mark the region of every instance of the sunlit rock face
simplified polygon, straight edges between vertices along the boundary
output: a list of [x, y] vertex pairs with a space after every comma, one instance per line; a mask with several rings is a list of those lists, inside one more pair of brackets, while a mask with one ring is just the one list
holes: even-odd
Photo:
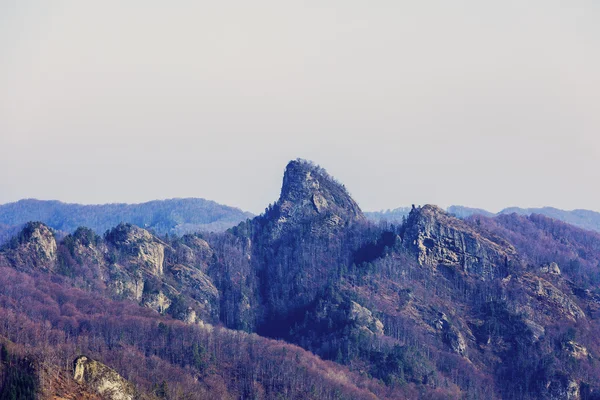
[[152, 275], [161, 276], [164, 271], [165, 244], [146, 230], [129, 224], [120, 224], [107, 234], [107, 240], [117, 247], [121, 251], [128, 256], [130, 263], [135, 264], [144, 269]]
[[38, 222], [31, 222], [26, 224], [22, 230], [7, 246], [7, 250], [4, 256], [9, 260], [7, 261], [18, 269], [53, 271], [56, 269], [57, 254], [57, 244], [53, 232], [45, 224]]
[[517, 254], [513, 246], [504, 240], [496, 237], [489, 237], [471, 227], [461, 220], [451, 216], [440, 208], [432, 205], [426, 205], [419, 208], [413, 208], [408, 218], [403, 238], [403, 242], [406, 247], [414, 251], [420, 264], [435, 267], [442, 265], [452, 267], [463, 272], [477, 276], [482, 279], [487, 280], [506, 275], [509, 262], [515, 258]]
[[279, 236], [291, 227], [297, 227], [303, 224], [310, 224], [311, 232], [317, 234], [325, 233], [358, 221], [365, 221], [365, 217], [357, 203], [350, 196], [344, 186], [336, 181], [323, 169], [308, 161], [302, 160], [297, 160], [289, 162], [285, 171], [280, 198], [276, 203], [274, 208], [276, 224], [273, 231], [274, 237]]
[[116, 371], [97, 361], [91, 359], [85, 356], [79, 356], [74, 363], [74, 380], [79, 383], [86, 386], [106, 399], [111, 400], [133, 400], [135, 397], [135, 390], [132, 384], [120, 376]]

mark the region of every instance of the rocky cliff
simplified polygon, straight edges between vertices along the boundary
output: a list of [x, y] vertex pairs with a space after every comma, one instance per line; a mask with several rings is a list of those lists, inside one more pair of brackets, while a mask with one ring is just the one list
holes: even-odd
[[141, 228], [128, 224], [121, 224], [106, 233], [103, 239], [87, 228], [80, 228], [57, 243], [52, 231], [42, 223], [30, 223], [12, 240], [0, 250], [0, 266], [10, 265], [19, 270], [51, 272], [78, 278], [81, 286], [106, 292], [114, 298], [131, 300], [164, 314], [170, 314], [179, 319], [194, 323], [203, 319], [209, 322], [215, 322], [219, 312], [219, 292], [207, 274], [209, 266], [213, 261], [214, 252], [206, 241], [194, 235], [188, 235], [170, 244]]
[[138, 267], [150, 274], [156, 276], [162, 276], [164, 271], [165, 243], [146, 230], [130, 224], [124, 224], [122, 223], [110, 231], [106, 237], [107, 242], [113, 245], [123, 254], [127, 255], [132, 266]]
[[419, 208], [413, 208], [407, 220], [403, 236], [403, 245], [414, 252], [420, 264], [436, 268], [441, 265], [454, 268], [468, 274], [475, 275], [482, 279], [487, 280], [507, 275], [509, 263], [517, 257], [516, 251], [510, 243], [498, 237], [494, 237], [476, 229], [457, 218], [453, 217], [438, 207], [431, 205], [426, 205]]
[[336, 181], [322, 168], [308, 161], [298, 159], [289, 163], [285, 170], [280, 197], [274, 207], [274, 212], [267, 217], [275, 220], [276, 224], [273, 230], [273, 236], [278, 237], [289, 229], [307, 225], [312, 233], [317, 235], [330, 233], [337, 229], [359, 221], [365, 221], [365, 217], [357, 203], [351, 198], [345, 187]]
[[[48, 227], [34, 223], [0, 252], [0, 263], [76, 287], [79, 294], [88, 291], [155, 310], [134, 313], [161, 319], [144, 325], [152, 334], [140, 335], [142, 354], [169, 359], [202, 381], [224, 365], [210, 361], [228, 351], [187, 336], [173, 339], [171, 331], [175, 326], [192, 333], [191, 323], [208, 335], [211, 323], [291, 342], [358, 371], [360, 375], [387, 384], [391, 398], [453, 398], [592, 399], [600, 392], [598, 363], [600, 300], [598, 266], [600, 255], [600, 236], [542, 218], [510, 216], [461, 220], [432, 205], [412, 209], [403, 225], [370, 224], [346, 189], [319, 167], [299, 159], [286, 165], [280, 198], [262, 215], [220, 234], [161, 237], [134, 225], [120, 224], [101, 237], [85, 227], [57, 242]], [[64, 305], [62, 292], [53, 308], [35, 305], [44, 311], [31, 314], [54, 317], [60, 338], [87, 333], [90, 324], [76, 322], [87, 317], [87, 312], [72, 312], [75, 306], [87, 309], [91, 302], [73, 301], [73, 307]], [[92, 362], [82, 358], [75, 377], [98, 388], [119, 386], [117, 377], [103, 384]], [[130, 336], [121, 336], [118, 323], [106, 331], [108, 348], [126, 352]], [[176, 358], [170, 353], [149, 352], [147, 347], [171, 342], [186, 356]], [[255, 357], [261, 350], [243, 356], [247, 342], [232, 350], [234, 358]], [[247, 389], [255, 398], [270, 398], [259, 385]], [[51, 293], [37, 287], [34, 298], [44, 302]], [[12, 296], [18, 289], [0, 286], [0, 296]], [[304, 397], [319, 396], [308, 389]], [[18, 304], [11, 299], [0, 306]], [[207, 355], [214, 346], [218, 354]], [[147, 337], [160, 340], [148, 344]]]
[[54, 271], [57, 259], [57, 244], [54, 234], [51, 229], [42, 223], [38, 222], [30, 222], [25, 225], [21, 232], [6, 244], [4, 246], [4, 255], [12, 265], [19, 269], [29, 269], [49, 271]]

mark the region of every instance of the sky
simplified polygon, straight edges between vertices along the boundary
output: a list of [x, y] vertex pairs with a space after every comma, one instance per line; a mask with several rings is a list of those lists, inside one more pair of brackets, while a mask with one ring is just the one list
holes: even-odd
[[297, 157], [313, 160], [343, 183], [364, 210], [388, 209], [412, 204], [465, 205], [496, 211], [509, 206], [600, 209], [600, 2], [595, 0], [409, 1], [289, 1], [27, 0], [0, 0], [0, 204], [24, 198], [54, 199], [80, 203], [135, 202], [178, 197], [201, 197], [257, 213], [278, 198], [284, 166]]

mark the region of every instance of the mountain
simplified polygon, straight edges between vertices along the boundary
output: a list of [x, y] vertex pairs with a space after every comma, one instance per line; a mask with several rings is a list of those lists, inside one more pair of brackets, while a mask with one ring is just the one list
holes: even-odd
[[408, 207], [401, 207], [391, 210], [381, 211], [377, 211], [365, 212], [365, 216], [370, 220], [375, 222], [386, 221], [394, 223], [402, 222], [403, 218], [406, 218], [409, 214], [412, 208]]
[[472, 215], [482, 215], [488, 217], [494, 216], [494, 214], [490, 212], [483, 209], [478, 208], [474, 208], [462, 206], [451, 206], [447, 208], [447, 212], [459, 218], [465, 218]]
[[[392, 225], [371, 223], [344, 187], [319, 166], [304, 160], [293, 160], [286, 166], [279, 198], [263, 213], [222, 232], [162, 236], [129, 223], [120, 223], [100, 236], [91, 229], [82, 227], [61, 238], [43, 222], [30, 222], [0, 249], [0, 342], [5, 350], [0, 351], [0, 400], [16, 392], [28, 398], [81, 398], [107, 395], [98, 391], [106, 375], [120, 398], [171, 399], [253, 398], [262, 399], [600, 399], [600, 235], [541, 215], [472, 216], [461, 219], [433, 205], [411, 208], [402, 222]], [[81, 381], [87, 364], [102, 372]]]
[[538, 208], [528, 208], [526, 209], [513, 207], [502, 210], [499, 214], [510, 214], [514, 213], [524, 215], [538, 214], [568, 223], [575, 226], [585, 229], [600, 232], [600, 213], [594, 211], [578, 209], [570, 211], [562, 210], [550, 207]]
[[[365, 214], [369, 220], [379, 223], [379, 222], [386, 221], [390, 223], [401, 223], [407, 218], [411, 211], [411, 207], [400, 207], [392, 210], [388, 210], [365, 212]], [[465, 218], [472, 215], [476, 215], [493, 216], [494, 214], [482, 209], [465, 207], [463, 206], [450, 206], [445, 210], [449, 213], [459, 218]]]
[[[459, 218], [466, 218], [475, 215], [480, 215], [488, 217], [515, 213], [521, 215], [528, 215], [537, 214], [556, 219], [584, 229], [600, 232], [600, 213], [594, 211], [578, 209], [569, 211], [558, 209], [552, 207], [534, 208], [526, 208], [512, 207], [506, 208], [495, 214], [483, 209], [452, 205], [446, 209], [447, 212]], [[410, 211], [409, 207], [402, 207], [392, 210], [373, 212], [364, 212], [368, 219], [375, 222], [386, 221], [392, 223], [402, 222], [403, 218], [407, 217]]]
[[254, 215], [236, 208], [225, 206], [208, 200], [193, 198], [180, 199], [159, 200], [138, 204], [115, 204], [93, 205], [69, 204], [56, 201], [49, 201], [30, 199], [22, 200], [12, 203], [0, 205], [0, 243], [4, 242], [2, 232], [14, 233], [15, 229], [30, 221], [39, 221], [58, 231], [71, 232], [81, 226], [85, 226], [100, 234], [122, 222], [129, 223], [152, 230], [160, 235], [169, 234], [183, 234], [196, 231], [222, 231]]

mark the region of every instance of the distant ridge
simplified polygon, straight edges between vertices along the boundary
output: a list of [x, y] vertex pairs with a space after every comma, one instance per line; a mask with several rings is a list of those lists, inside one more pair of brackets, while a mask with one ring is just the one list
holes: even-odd
[[[568, 211], [551, 207], [535, 208], [528, 208], [512, 207], [506, 208], [496, 214], [483, 209], [452, 205], [446, 209], [447, 212], [459, 218], [466, 218], [475, 215], [480, 215], [488, 217], [492, 217], [500, 215], [506, 215], [515, 213], [519, 215], [530, 216], [528, 215], [537, 214], [565, 222], [578, 227], [584, 229], [600, 232], [600, 213], [595, 211], [579, 209]], [[396, 222], [401, 222], [403, 217], [407, 217], [410, 212], [410, 207], [401, 207], [392, 210], [372, 212], [365, 212], [366, 217], [371, 220], [377, 222], [381, 221]]]
[[151, 230], [160, 235], [169, 234], [182, 234], [198, 231], [223, 231], [253, 216], [253, 214], [208, 200], [197, 198], [176, 198], [165, 200], [156, 200], [138, 204], [125, 204], [121, 203], [94, 205], [71, 204], [53, 200], [26, 199], [11, 203], [0, 205], [0, 242], [3, 237], [2, 232], [8, 231], [13, 232], [15, 226], [20, 226], [29, 221], [41, 221], [56, 230], [70, 233], [81, 226], [86, 226], [101, 234], [122, 222], [129, 223]]

